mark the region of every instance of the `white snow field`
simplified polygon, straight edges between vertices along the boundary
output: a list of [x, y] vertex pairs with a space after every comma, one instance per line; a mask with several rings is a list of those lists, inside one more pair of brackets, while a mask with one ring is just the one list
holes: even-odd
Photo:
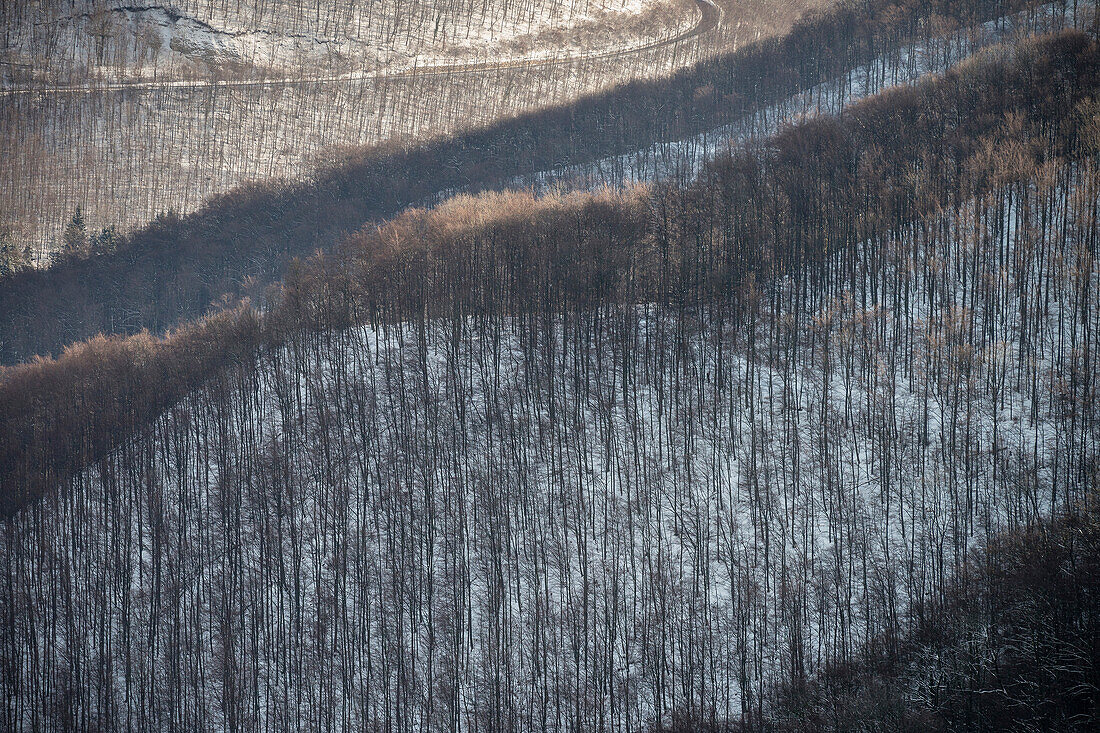
[[[849, 659], [876, 635], [905, 628], [913, 605], [939, 597], [965, 554], [992, 534], [1051, 514], [1082, 498], [1100, 455], [1100, 416], [1082, 414], [1073, 385], [1085, 339], [1095, 348], [1100, 324], [1080, 306], [1098, 286], [1095, 261], [1082, 245], [1097, 202], [1064, 196], [1072, 177], [1098, 174], [1054, 165], [1004, 196], [969, 202], [856, 250], [851, 275], [797, 313], [799, 282], [760, 290], [757, 316], [740, 323], [720, 305], [693, 310], [639, 304], [542, 318], [488, 316], [303, 335], [262, 358], [258, 370], [231, 371], [165, 414], [155, 426], [73, 481], [56, 499], [24, 511], [4, 528], [2, 597], [14, 648], [37, 651], [3, 673], [5, 684], [41, 691], [13, 716], [30, 729], [61, 719], [68, 706], [102, 713], [101, 727], [363, 730], [643, 730], [682, 711], [713, 710], [732, 720], [759, 708], [771, 686]], [[78, 690], [40, 682], [79, 678]]]

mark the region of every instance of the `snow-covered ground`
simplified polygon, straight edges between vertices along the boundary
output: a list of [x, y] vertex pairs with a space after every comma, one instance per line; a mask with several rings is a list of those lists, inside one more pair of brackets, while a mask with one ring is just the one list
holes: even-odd
[[[639, 730], [680, 710], [711, 709], [734, 719], [757, 704], [768, 686], [852, 657], [871, 636], [903, 625], [912, 602], [937, 597], [968, 550], [999, 530], [1019, 526], [1081, 498], [1100, 446], [1097, 416], [1079, 414], [1069, 384], [1086, 338], [1095, 352], [1099, 324], [1070, 317], [1099, 283], [1095, 261], [1073, 244], [1088, 228], [1056, 187], [963, 206], [859, 251], [859, 273], [803, 313], [762, 311], [751, 331], [717, 319], [717, 310], [691, 314], [642, 304], [560, 316], [547, 326], [522, 318], [474, 318], [306, 335], [261, 358], [259, 369], [217, 380], [163, 416], [153, 428], [74, 480], [59, 502], [27, 510], [5, 528], [1, 563], [11, 574], [0, 593], [21, 663], [0, 668], [5, 689], [38, 690], [21, 698], [19, 722], [35, 728], [70, 704], [105, 711], [105, 727], [143, 715], [151, 727], [365, 729], [576, 729]], [[69, 692], [42, 680], [71, 679], [77, 664], [85, 684]], [[784, 282], [774, 302], [783, 303], [799, 289]], [[1046, 234], [1035, 229], [1040, 209], [1050, 218]]]
[[692, 0], [541, 0], [525, 3], [456, 3], [436, 0], [305, 3], [288, 1], [219, 3], [215, 0], [184, 0], [166, 5], [135, 5], [116, 0], [81, 1], [73, 5], [47, 2], [25, 9], [5, 9], [4, 47], [0, 51], [0, 84], [14, 87], [200, 77], [293, 77], [359, 73], [383, 73], [456, 61], [538, 58], [613, 47], [625, 48], [686, 31], [698, 20], [698, 10]]

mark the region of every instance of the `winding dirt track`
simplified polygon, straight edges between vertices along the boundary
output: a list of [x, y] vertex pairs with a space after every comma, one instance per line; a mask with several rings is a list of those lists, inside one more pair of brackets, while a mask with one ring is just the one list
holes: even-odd
[[49, 87], [0, 90], [0, 97], [30, 94], [72, 94], [173, 88], [186, 89], [200, 89], [216, 87], [245, 88], [272, 86], [286, 86], [465, 74], [510, 69], [541, 69], [570, 64], [579, 61], [627, 57], [680, 43], [703, 35], [717, 28], [722, 21], [723, 11], [711, 0], [694, 0], [701, 13], [700, 21], [692, 28], [671, 37], [628, 48], [609, 51], [582, 53], [544, 59], [521, 59], [495, 62], [449, 63], [421, 67], [395, 72], [373, 73], [358, 73], [313, 77], [284, 77], [268, 79], [246, 80], [161, 81], [91, 85], [69, 85]]

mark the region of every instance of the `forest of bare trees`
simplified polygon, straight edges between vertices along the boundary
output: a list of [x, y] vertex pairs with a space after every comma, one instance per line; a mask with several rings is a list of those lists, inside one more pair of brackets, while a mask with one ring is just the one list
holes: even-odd
[[941, 598], [918, 607], [913, 629], [904, 635], [877, 639], [856, 659], [829, 669], [828, 673], [798, 685], [784, 686], [768, 716], [769, 728], [779, 731], [851, 731], [861, 726], [900, 731], [955, 730], [1075, 730], [1096, 723], [1096, 691], [1100, 685], [1097, 602], [1100, 574], [1100, 527], [1094, 498], [1071, 514], [1000, 534], [974, 550]]
[[[705, 164], [694, 179], [595, 192], [467, 194], [340, 237], [333, 250], [292, 262], [259, 310], [244, 302], [166, 336], [101, 337], [69, 347], [61, 356], [6, 369], [0, 381], [1, 614], [8, 632], [0, 657], [1, 723], [11, 729], [460, 730], [859, 729], [874, 722], [917, 730], [996, 726], [1015, 699], [1042, 701], [1013, 716], [1037, 729], [1091, 729], [1098, 713], [1095, 586], [1095, 560], [1095, 505], [1100, 439], [1097, 381], [1100, 178], [1100, 47], [1094, 33], [1068, 31], [983, 50], [946, 72], [739, 144]], [[663, 94], [678, 105], [661, 124], [681, 132], [722, 121], [732, 73], [777, 59], [780, 43], [697, 69], [669, 84], [641, 85], [531, 120], [599, 120], [610, 107], [627, 119]], [[799, 25], [792, 38], [813, 52], [735, 83], [770, 83], [783, 92], [878, 55], [884, 32], [911, 40], [925, 19], [864, 24], [854, 7]], [[440, 152], [480, 150], [486, 167], [560, 152], [557, 140], [525, 140], [519, 121], [481, 132], [463, 147], [394, 152], [388, 161], [446, 163]], [[149, 229], [163, 237], [297, 220], [228, 217], [274, 199], [301, 207], [304, 188], [271, 192]], [[327, 174], [334, 212], [382, 164], [368, 157]], [[598, 148], [630, 127], [563, 138]], [[1029, 670], [1025, 657], [1042, 649], [1059, 662]], [[95, 263], [142, 252], [133, 241]], [[999, 681], [1002, 698], [978, 694], [987, 679]]]
[[[698, 0], [602, 0], [489, 3], [353, 1], [334, 3], [258, 2], [196, 2], [145, 6], [114, 2], [53, 2], [13, 3], [0, 8], [6, 41], [0, 44], [0, 180], [0, 222], [32, 248], [31, 263], [43, 267], [60, 244], [62, 228], [78, 205], [95, 226], [129, 231], [170, 210], [190, 214], [209, 197], [256, 180], [305, 177], [350, 148], [381, 144], [404, 145], [476, 127], [504, 116], [571, 100], [620, 82], [671, 73], [699, 59], [785, 31], [801, 11], [820, 0], [783, 3]], [[179, 25], [192, 25], [193, 35], [180, 37]], [[36, 78], [20, 79], [19, 69], [31, 69]], [[58, 18], [83, 19], [71, 29]], [[21, 54], [28, 48], [38, 55], [26, 60]], [[4, 70], [14, 77], [4, 88]]]
[[[898, 54], [919, 41], [926, 52], [948, 59], [967, 34], [959, 30], [982, 20], [1042, 25], [1036, 18], [1087, 18], [1070, 4], [1040, 7], [1022, 0], [975, 0], [971, 3], [847, 6], [807, 18], [779, 40], [768, 40], [716, 57], [666, 80], [637, 82], [561, 107], [555, 107], [426, 144], [387, 145], [346, 155], [307, 181], [257, 183], [208, 202], [201, 213], [183, 219], [172, 213], [127, 236], [117, 229], [118, 251], [105, 257], [64, 259], [46, 272], [25, 271], [0, 287], [0, 358], [6, 363], [22, 362], [38, 354], [58, 354], [66, 345], [102, 333], [133, 333], [145, 327], [157, 333], [204, 313], [224, 295], [262, 300], [266, 286], [277, 279], [290, 259], [333, 244], [368, 221], [387, 216], [453, 188], [477, 190], [502, 186], [520, 176], [562, 169], [752, 119], [760, 110], [866, 64], [872, 75], [861, 87], [872, 93], [897, 79], [886, 72], [904, 62]], [[166, 167], [163, 174], [173, 182], [135, 187], [145, 195], [158, 196], [189, 178]], [[454, 79], [429, 79], [416, 84], [435, 84], [426, 100], [445, 96]], [[200, 135], [190, 135], [186, 144], [164, 148], [169, 155], [210, 141]], [[99, 169], [120, 181], [140, 181], [142, 176], [114, 175], [110, 164]], [[86, 210], [89, 232], [100, 233], [103, 223]], [[833, 96], [842, 99], [860, 96], [853, 88], [841, 88]], [[481, 104], [493, 86], [499, 78], [471, 96]], [[813, 97], [791, 111], [815, 109]], [[195, 151], [199, 160], [218, 155], [217, 151]], [[72, 220], [67, 207], [58, 224]], [[518, 81], [504, 90], [526, 87]], [[450, 107], [428, 106], [437, 113]]]

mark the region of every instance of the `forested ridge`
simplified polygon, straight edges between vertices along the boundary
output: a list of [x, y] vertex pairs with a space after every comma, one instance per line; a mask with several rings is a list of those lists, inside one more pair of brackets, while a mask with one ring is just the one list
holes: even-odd
[[766, 104], [833, 77], [906, 42], [934, 37], [945, 29], [1008, 16], [1038, 3], [1014, 0], [900, 4], [877, 0], [870, 3], [852, 3], [807, 18], [788, 33], [705, 61], [668, 79], [632, 83], [566, 106], [530, 113], [455, 137], [412, 147], [383, 146], [343, 161], [305, 183], [270, 182], [242, 188], [211, 201], [201, 212], [182, 219], [169, 214], [120, 242], [115, 253], [64, 262], [43, 271], [25, 270], [0, 283], [0, 359], [9, 364], [30, 359], [35, 354], [58, 354], [66, 345], [103, 333], [133, 333], [145, 328], [157, 333], [204, 313], [224, 295], [262, 299], [266, 285], [278, 280], [290, 259], [330, 246], [371, 219], [388, 216], [444, 190], [493, 188], [516, 176], [584, 162], [725, 125]]
[[[861, 101], [838, 116], [804, 120], [716, 158], [692, 182], [539, 197], [517, 192], [465, 196], [358, 231], [329, 252], [295, 262], [259, 312], [245, 303], [166, 337], [100, 338], [3, 373], [0, 425], [5, 511], [0, 612], [11, 631], [0, 665], [4, 724], [10, 728], [618, 730], [797, 727], [798, 716], [841, 731], [883, 720], [931, 728], [992, 723], [1000, 713], [968, 685], [966, 574], [977, 544], [1026, 568], [1028, 543], [1062, 564], [1065, 532], [1093, 533], [1100, 425], [1095, 376], [1100, 319], [1095, 301], [1100, 173], [1100, 46], [1086, 34], [1067, 32], [985, 51], [947, 73]], [[884, 639], [894, 662], [942, 630], [928, 649], [953, 654], [930, 685], [894, 674], [901, 697], [884, 696], [880, 711], [828, 705], [833, 690], [856, 689]], [[1061, 708], [1033, 710], [1033, 723], [1088, 730], [1096, 721], [1096, 688], [1081, 683]], [[1095, 626], [1091, 585], [1060, 607], [1071, 651]], [[1029, 638], [1027, 610], [1003, 615], [1003, 639]], [[1063, 679], [1096, 680], [1087, 653]], [[1033, 576], [1021, 570], [1014, 581], [1038, 598]], [[1022, 690], [1048, 689], [1023, 669]]]

